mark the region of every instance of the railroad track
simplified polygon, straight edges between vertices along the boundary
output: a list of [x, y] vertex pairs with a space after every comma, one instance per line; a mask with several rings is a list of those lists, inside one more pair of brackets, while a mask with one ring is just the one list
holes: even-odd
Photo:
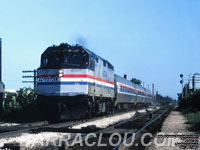
[[[79, 129], [74, 129], [70, 127], [86, 122], [88, 121], [85, 121], [74, 121], [47, 125], [39, 127], [31, 127], [20, 130], [13, 131], [0, 134], [0, 138], [10, 137], [22, 135], [20, 134], [25, 133], [31, 133], [50, 132], [69, 133], [69, 134], [74, 133], [74, 135], [80, 133], [82, 134], [81, 137], [82, 141], [88, 140], [87, 134], [92, 133], [98, 136], [103, 133], [103, 138], [105, 141], [107, 136], [108, 137], [114, 133], [118, 133], [121, 135], [125, 134], [123, 133], [128, 133], [130, 139], [132, 133], [139, 133], [136, 128], [129, 129], [128, 130], [126, 126], [127, 126], [131, 123], [136, 122], [142, 118], [146, 116], [147, 120], [144, 121], [149, 124], [145, 125], [149, 125], [153, 122], [148, 122], [150, 121], [154, 121], [151, 119], [155, 119], [154, 113], [160, 110], [151, 110], [153, 111], [148, 111], [145, 113], [136, 114], [135, 116], [130, 118], [130, 119], [119, 122], [106, 128], [97, 128], [93, 126], [83, 128]], [[39, 149], [46, 150], [65, 149], [69, 146], [63, 144], [59, 146], [52, 146], [42, 147]], [[16, 145], [13, 143], [7, 143], [9, 144], [5, 144], [3, 148], [14, 149], [12, 148], [20, 147], [20, 145]], [[70, 149], [80, 149], [77, 145], [75, 145], [70, 147]], [[111, 147], [111, 149], [116, 147], [116, 149], [117, 149], [123, 145], [123, 143], [121, 143], [115, 147]], [[70, 141], [69, 139], [69, 144], [73, 144], [71, 143], [74, 142], [75, 135]], [[97, 117], [90, 120], [89, 121], [96, 120], [100, 119], [102, 117]], [[108, 115], [111, 116], [115, 116], [117, 115], [127, 113], [125, 112], [116, 114], [112, 115]], [[84, 146], [81, 149], [88, 149], [88, 147]], [[91, 137], [89, 140], [93, 140], [95, 141], [96, 139]], [[146, 124], [144, 122], [143, 120], [143, 124]], [[149, 117], [153, 116], [152, 117], [152, 118]], [[139, 127], [140, 126], [136, 127], [139, 128]], [[140, 129], [143, 130], [143, 128]]]
[[[132, 118], [123, 121], [104, 129], [99, 129], [99, 131], [94, 132], [90, 131], [86, 134], [93, 133], [93, 135], [98, 135], [97, 138], [93, 136], [94, 137], [89, 137], [85, 135], [81, 137], [81, 140], [85, 142], [83, 146], [79, 145], [79, 141], [77, 141], [78, 144], [74, 145], [74, 140], [69, 141], [67, 144], [72, 145], [70, 149], [74, 150], [85, 149], [110, 149], [114, 150], [123, 149], [127, 149], [127, 143], [130, 147], [132, 145], [129, 145], [131, 142], [133, 138], [134, 140], [139, 137], [140, 133], [150, 126], [165, 114], [171, 109], [169, 108], [162, 108], [160, 109], [151, 111], [147, 111], [147, 113], [139, 115], [137, 115]], [[96, 143], [94, 146], [88, 147], [86, 140], [91, 142], [89, 143]], [[101, 136], [101, 142], [104, 144], [99, 146], [97, 143], [99, 142], [99, 136]], [[66, 145], [61, 148], [63, 149], [67, 149], [69, 145]], [[119, 140], [119, 138], [121, 138], [126, 137], [127, 138]], [[109, 137], [112, 137], [112, 145], [110, 141], [111, 138]], [[50, 147], [46, 148], [48, 149], [42, 149], [45, 150], [50, 149]], [[114, 135], [118, 136], [114, 138], [113, 134]], [[58, 150], [60, 148], [58, 147], [57, 147]]]
[[51, 124], [46, 121], [42, 122], [39, 122], [31, 124], [29, 125], [31, 126], [25, 125], [19, 125], [17, 128], [16, 126], [12, 127], [5, 128], [4, 132], [0, 133], [0, 139], [4, 138], [8, 138], [15, 137], [19, 136], [24, 133], [32, 133], [32, 130], [37, 129], [43, 127], [51, 128], [52, 127], [69, 127], [76, 124], [80, 123], [80, 121], [75, 121], [65, 122], [53, 124]]
[[[83, 149], [81, 150], [94, 149], [113, 149], [111, 150], [126, 149], [127, 147], [127, 143], [131, 143], [132, 139], [136, 140], [135, 139], [139, 137], [139, 136], [146, 128], [150, 126], [154, 123], [165, 114], [170, 111], [171, 107], [165, 107], [157, 110], [147, 111], [146, 113], [142, 114], [138, 114], [127, 120], [125, 120], [110, 126], [106, 128], [100, 129], [102, 128], [93, 128], [91, 127], [79, 129], [46, 129], [46, 132], [47, 131], [52, 130], [50, 131], [69, 133], [74, 133], [78, 134], [79, 133], [84, 134], [78, 138], [78, 140], [76, 136], [62, 145], [58, 146], [49, 146], [41, 149], [44, 150], [63, 150], [67, 149], [76, 150]], [[126, 134], [126, 139], [121, 139], [122, 142], [115, 144], [112, 145], [108, 142], [110, 142], [110, 137], [113, 136], [113, 143], [120, 141], [117, 138], [122, 137], [124, 137]], [[101, 137], [101, 142], [104, 144], [99, 146], [96, 144], [99, 143], [99, 137]], [[114, 138], [113, 134], [118, 136], [119, 137], [115, 138]], [[91, 146], [91, 143], [95, 143], [95, 144]], [[44, 132], [45, 128], [41, 131]], [[79, 144], [83, 142], [83, 145]], [[92, 136], [87, 136], [90, 134]], [[88, 145], [88, 140], [90, 144]]]
[[[14, 131], [26, 128], [32, 127], [36, 127], [43, 126], [49, 124], [49, 122], [47, 121], [40, 121], [38, 122], [25, 123], [17, 125], [14, 124], [13, 126], [12, 122], [9, 126], [6, 125], [5, 127], [4, 125], [0, 126], [0, 133], [6, 133], [4, 132]], [[3, 123], [6, 124], [10, 124], [8, 123]]]
[[0, 129], [0, 139], [4, 138], [8, 138], [20, 136], [23, 133], [32, 133], [32, 130], [44, 127], [48, 128], [55, 127], [69, 127], [73, 125], [75, 125], [83, 122], [81, 121], [70, 121], [58, 123], [50, 123], [47, 121], [39, 121], [41, 122], [26, 123], [18, 125], [10, 126], [1, 126]]

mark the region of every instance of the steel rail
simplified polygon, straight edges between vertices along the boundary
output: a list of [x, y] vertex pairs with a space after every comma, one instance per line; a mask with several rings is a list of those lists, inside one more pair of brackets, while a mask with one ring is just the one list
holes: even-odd
[[[25, 129], [23, 129], [11, 131], [0, 133], [0, 139], [5, 138], [20, 136], [23, 133], [31, 133], [31, 129], [32, 130], [36, 129], [41, 128], [37, 126], [38, 127], [29, 127]], [[54, 124], [48, 124], [41, 127], [68, 127], [75, 125], [79, 125], [77, 124], [83, 123], [89, 121], [94, 121], [103, 117], [101, 115], [100, 117], [96, 117], [88, 120], [82, 121], [73, 121], [60, 123]], [[119, 115], [127, 113], [128, 112], [117, 112], [119, 113], [108, 115], [104, 116], [107, 117], [113, 117], [111, 116]], [[13, 128], [15, 127], [17, 126], [13, 126]]]
[[[40, 127], [30, 127], [30, 128], [19, 130], [9, 132], [1, 133], [0, 134], [0, 139], [2, 138], [6, 138], [19, 136], [23, 133], [33, 133], [30, 131], [35, 129], [42, 128]], [[101, 116], [99, 117], [93, 118], [89, 120], [85, 121], [75, 121], [60, 123], [55, 124], [51, 124], [43, 126], [42, 127], [68, 127], [89, 121], [93, 121], [98, 119], [103, 117]], [[115, 127], [116, 126], [118, 126], [127, 122], [131, 120], [133, 120], [133, 121], [142, 117], [145, 117], [143, 116], [150, 114], [148, 113], [140, 116], [137, 116], [137, 117], [133, 119], [133, 118], [126, 120], [123, 121], [107, 128], [96, 132], [96, 134], [97, 134], [103, 131], [108, 130]], [[117, 112], [119, 113], [108, 115], [104, 116], [106, 117], [110, 117], [123, 114], [128, 113], [126, 112]], [[48, 146], [48, 147], [41, 149], [44, 150], [48, 150], [52, 149], [51, 150], [59, 148], [60, 147], [54, 146]], [[160, 109], [157, 109], [152, 112], [159, 110]], [[84, 136], [84, 140], [86, 137], [87, 136]]]
[[119, 148], [123, 145], [128, 141], [132, 140], [132, 138], [133, 138], [140, 133], [147, 127], [156, 121], [166, 113], [169, 109], [170, 108], [167, 109], [159, 115], [154, 119], [153, 120], [153, 115], [151, 119], [151, 120], [146, 123], [143, 127], [136, 131], [136, 133], [128, 138], [127, 139], [127, 140], [122, 142], [117, 146], [112, 149], [113, 150], [118, 150], [118, 148]]
[[[151, 113], [150, 111], [149, 113], [143, 114], [145, 115], [138, 116], [134, 118], [131, 118], [127, 120], [122, 121], [116, 124], [104, 129], [100, 130], [96, 132], [93, 133], [96, 134], [97, 134], [103, 131], [105, 131], [120, 125], [125, 123], [131, 120], [132, 121], [136, 120], [145, 116]], [[53, 150], [59, 147], [57, 146], [49, 146], [41, 149], [42, 150]], [[128, 112], [123, 112], [121, 113], [120, 111], [120, 113], [109, 115], [108, 116], [108, 117], [124, 114]], [[85, 135], [80, 138], [84, 141], [86, 139], [87, 135]], [[73, 139], [69, 141], [68, 142], [69, 145], [73, 143], [74, 141], [74, 139]], [[152, 111], [154, 112], [158, 110], [159, 109]], [[77, 141], [80, 140], [78, 137]], [[98, 118], [94, 119], [95, 120]]]
[[8, 132], [9, 130], [12, 131], [10, 130], [15, 131], [20, 129], [21, 128], [30, 127], [34, 127], [38, 126], [36, 127], [47, 125], [50, 123], [47, 121], [39, 121], [39, 122], [25, 123], [17, 125], [5, 126], [0, 126], [0, 130], [2, 133], [5, 129], [5, 132]]
[[[23, 129], [12, 131], [1, 133], [0, 134], [0, 139], [5, 138], [7, 138], [19, 136], [23, 133], [31, 133], [31, 130], [40, 128], [42, 127], [38, 127], [38, 126], [36, 127], [29, 127], [25, 129]], [[70, 122], [66, 122], [54, 124], [50, 124], [42, 126], [43, 127], [61, 127], [70, 126], [80, 123], [80, 121], [74, 122], [76, 121], [72, 121]]]
[[[127, 120], [122, 121], [107, 128], [100, 130], [96, 132], [94, 132], [94, 134], [98, 134], [102, 132], [113, 128], [126, 123], [130, 121], [134, 121], [150, 114], [151, 114], [151, 120], [146, 123], [145, 126], [148, 125], [150, 125], [153, 120], [154, 115], [153, 113], [160, 110], [164, 108], [165, 107], [161, 107], [161, 108], [154, 110], [143, 115], [135, 117], [136, 118], [131, 118]], [[87, 135], [85, 135], [81, 137], [82, 142], [86, 139]], [[73, 143], [74, 141], [74, 139], [69, 141], [68, 142], [69, 145]], [[79, 138], [78, 137], [77, 141], [81, 140]], [[142, 130], [140, 132], [144, 129], [142, 127]], [[139, 132], [137, 133], [136, 131], [137, 135]], [[46, 150], [45, 148], [44, 150]]]
[[[113, 128], [121, 125], [126, 123], [130, 121], [134, 121], [150, 114], [152, 114], [152, 118], [153, 116], [153, 112], [160, 110], [162, 108], [155, 110], [151, 112], [149, 112], [143, 115], [135, 117], [136, 118], [131, 118], [127, 120], [122, 121], [107, 128], [94, 132], [94, 134], [98, 134], [102, 132]], [[86, 140], [85, 139], [87, 138], [87, 135], [85, 135], [81, 137], [82, 142]], [[74, 142], [75, 142], [73, 138], [72, 140], [68, 141], [68, 143], [69, 145], [73, 143]], [[52, 148], [56, 148], [54, 147], [49, 147], [46, 149], [41, 149], [44, 150], [48, 150]], [[75, 141], [79, 141], [80, 139], [79, 138]]]

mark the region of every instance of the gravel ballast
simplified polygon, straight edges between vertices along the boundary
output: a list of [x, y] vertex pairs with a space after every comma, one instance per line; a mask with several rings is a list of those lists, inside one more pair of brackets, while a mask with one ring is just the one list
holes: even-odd
[[[8, 138], [0, 139], [0, 147], [3, 147], [5, 143], [17, 143], [21, 145], [19, 146], [22, 146], [34, 149], [35, 148], [39, 146], [46, 146], [49, 140], [50, 141], [57, 141], [60, 139], [64, 139], [68, 138], [69, 134], [67, 133], [58, 133], [44, 132], [46, 133], [31, 134], [25, 133], [18, 137]], [[95, 125], [95, 126], [100, 128], [104, 128], [121, 121], [131, 118], [135, 113], [135, 111], [131, 111], [126, 113], [110, 117], [103, 117], [103, 118], [92, 121], [90, 121], [77, 125], [73, 126], [72, 128], [76, 129], [80, 129], [80, 128], [89, 126], [90, 125]], [[145, 110], [141, 110], [137, 112], [145, 112]]]

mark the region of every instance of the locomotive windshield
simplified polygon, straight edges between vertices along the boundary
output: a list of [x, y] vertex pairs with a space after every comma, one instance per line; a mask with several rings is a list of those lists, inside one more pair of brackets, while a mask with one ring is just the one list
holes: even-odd
[[88, 67], [89, 65], [89, 54], [83, 50], [65, 50], [61, 51], [56, 51], [45, 53], [42, 55], [41, 62], [41, 68], [51, 69], [62, 68], [76, 68], [83, 69]]

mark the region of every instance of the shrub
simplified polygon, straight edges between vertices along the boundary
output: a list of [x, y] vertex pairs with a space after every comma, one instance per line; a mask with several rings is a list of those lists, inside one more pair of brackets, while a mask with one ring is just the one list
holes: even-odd
[[36, 99], [36, 95], [33, 89], [27, 88], [22, 88], [15, 93], [5, 93], [5, 97], [3, 101], [3, 110], [5, 113], [9, 113], [13, 111], [19, 110], [23, 110], [24, 109], [29, 105], [33, 103]]
[[195, 90], [197, 91], [190, 91], [186, 96], [185, 94], [184, 98], [181, 98], [180, 96], [179, 101], [179, 108], [184, 111], [188, 111], [185, 109], [190, 109], [190, 111], [195, 112], [200, 110], [200, 90]]

